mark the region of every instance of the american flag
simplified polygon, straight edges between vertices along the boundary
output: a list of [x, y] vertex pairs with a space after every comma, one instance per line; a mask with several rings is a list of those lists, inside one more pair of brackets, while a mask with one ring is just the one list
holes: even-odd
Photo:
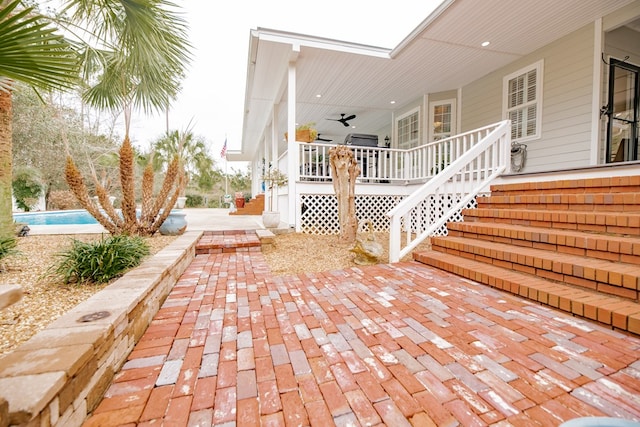
[[227, 139], [225, 139], [224, 144], [220, 153], [221, 158], [225, 158], [226, 157], [227, 143]]

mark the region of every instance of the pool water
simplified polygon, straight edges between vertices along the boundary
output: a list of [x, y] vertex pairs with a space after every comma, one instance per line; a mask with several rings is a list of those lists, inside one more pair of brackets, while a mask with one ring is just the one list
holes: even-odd
[[87, 210], [68, 210], [66, 211], [29, 212], [25, 213], [14, 213], [13, 218], [15, 222], [25, 223], [29, 225], [73, 225], [98, 224], [94, 217], [89, 214]]

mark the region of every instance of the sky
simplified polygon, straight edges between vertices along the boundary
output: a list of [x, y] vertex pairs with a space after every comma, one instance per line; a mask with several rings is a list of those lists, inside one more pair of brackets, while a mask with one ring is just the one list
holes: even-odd
[[[214, 159], [218, 160], [225, 139], [229, 150], [240, 150], [241, 144], [248, 50], [250, 31], [259, 27], [292, 32], [393, 49], [408, 35], [440, 4], [442, 0], [396, 0], [392, 2], [373, 2], [369, 0], [325, 0], [312, 2], [305, 0], [237, 0], [229, 3], [209, 0], [175, 0], [182, 8], [189, 27], [189, 40], [193, 47], [193, 59], [188, 68], [181, 92], [168, 113], [169, 130], [184, 130], [189, 128], [196, 135], [204, 138]], [[166, 130], [167, 117], [164, 113], [153, 116], [135, 115], [130, 132], [132, 142], [145, 148]]]

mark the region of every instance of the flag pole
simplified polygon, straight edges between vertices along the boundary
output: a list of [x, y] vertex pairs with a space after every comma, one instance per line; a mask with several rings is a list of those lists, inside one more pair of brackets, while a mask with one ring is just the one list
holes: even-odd
[[228, 194], [228, 181], [227, 168], [227, 164], [228, 164], [226, 156], [227, 146], [227, 137], [225, 134], [225, 139], [221, 152], [221, 156], [224, 160], [225, 164], [225, 196], [229, 195]]

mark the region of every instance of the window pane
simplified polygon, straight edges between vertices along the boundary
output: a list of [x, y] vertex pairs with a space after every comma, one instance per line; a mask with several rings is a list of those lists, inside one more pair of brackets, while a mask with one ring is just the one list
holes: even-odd
[[536, 134], [537, 129], [536, 122], [537, 112], [537, 108], [535, 105], [528, 108], [527, 111], [526, 135], [527, 136], [531, 136]]
[[509, 113], [509, 118], [512, 122], [511, 135], [512, 139], [516, 139], [522, 137], [522, 110], [515, 110], [510, 112]]
[[536, 97], [536, 86], [537, 74], [536, 70], [533, 70], [528, 73], [528, 84], [527, 97], [527, 101], [535, 101]]
[[399, 120], [398, 121], [398, 143], [399, 147], [405, 147], [411, 143], [418, 138], [418, 116], [419, 118], [418, 111], [412, 114]]
[[505, 89], [506, 93], [503, 94], [506, 108], [505, 115], [512, 123], [512, 139], [517, 140], [522, 138], [526, 138], [539, 136], [540, 130], [538, 125], [540, 112], [538, 95], [538, 91], [542, 76], [538, 71], [541, 65], [535, 65], [519, 72], [518, 70], [517, 75], [505, 78]]

